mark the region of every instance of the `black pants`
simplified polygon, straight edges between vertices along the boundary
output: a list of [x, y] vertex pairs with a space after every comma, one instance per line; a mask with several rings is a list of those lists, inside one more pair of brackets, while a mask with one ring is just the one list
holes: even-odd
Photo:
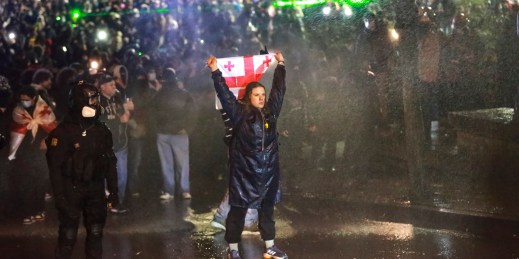
[[58, 204], [59, 200], [56, 200], [58, 209], [59, 229], [59, 235], [58, 244], [55, 251], [55, 258], [71, 258], [74, 246], [77, 238], [77, 234], [81, 216], [83, 216], [83, 221], [86, 231], [85, 250], [86, 258], [102, 258], [102, 243], [103, 229], [106, 221], [107, 213], [107, 204], [104, 191], [104, 183], [102, 182], [75, 185], [70, 182], [65, 184], [65, 190], [66, 200], [65, 204]]
[[136, 138], [130, 137], [128, 141], [128, 185], [129, 193], [134, 194], [132, 193], [137, 193], [141, 192], [139, 182], [139, 168], [141, 164], [143, 153], [144, 140], [141, 138]]
[[[244, 228], [244, 224], [245, 218], [248, 208], [244, 208], [232, 206], [227, 216], [226, 223], [226, 227], [225, 240], [229, 243], [239, 243], [241, 240], [241, 235]], [[275, 237], [275, 221], [273, 220], [274, 214], [274, 200], [270, 201], [264, 200], [261, 205], [261, 208], [258, 209], [258, 225], [262, 240], [273, 240]]]
[[[22, 218], [33, 216], [45, 210], [45, 203], [44, 198], [45, 192], [48, 182], [48, 173], [46, 165], [45, 156], [41, 151], [35, 149], [31, 146], [26, 146], [27, 150], [22, 150], [17, 153], [17, 157], [15, 160], [11, 161], [12, 167], [9, 177], [10, 181], [9, 186], [14, 189], [10, 192], [13, 194], [12, 201], [16, 201], [16, 212], [20, 212], [18, 216]], [[1, 170], [5, 172], [3, 167]]]

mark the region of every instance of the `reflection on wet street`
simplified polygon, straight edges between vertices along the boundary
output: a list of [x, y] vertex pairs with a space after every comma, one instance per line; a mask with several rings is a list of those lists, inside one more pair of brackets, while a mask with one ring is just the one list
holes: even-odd
[[[319, 200], [290, 196], [286, 196], [284, 201], [277, 209], [277, 244], [285, 250], [291, 258], [515, 258], [519, 256], [518, 238], [511, 229], [509, 234], [496, 228], [517, 228], [516, 224], [499, 223], [471, 217], [411, 208], [344, 203], [334, 200]], [[192, 204], [197, 204], [196, 200], [176, 200], [165, 203], [146, 195], [132, 200], [130, 213], [123, 215], [110, 215], [107, 224], [104, 241], [104, 258], [226, 258], [224, 253], [226, 246], [223, 234], [209, 225], [214, 211], [198, 208], [192, 209]], [[47, 220], [27, 226], [6, 220], [1, 223], [0, 252], [3, 258], [52, 258], [57, 232], [57, 221], [51, 203], [47, 203], [49, 215]], [[257, 232], [248, 232], [242, 236], [241, 251], [244, 258], [262, 258], [263, 244]], [[84, 231], [81, 230], [75, 251], [75, 258], [82, 258]], [[498, 238], [481, 230], [486, 228], [502, 233]]]
[[[426, 155], [429, 172], [425, 179], [429, 185], [424, 200], [411, 200], [409, 196], [410, 183], [401, 159], [402, 139], [389, 138], [380, 143], [383, 147], [370, 164], [370, 170], [363, 168], [362, 164], [344, 160], [333, 170], [326, 170], [318, 166], [295, 162], [284, 164], [283, 200], [276, 208], [277, 239], [275, 243], [293, 258], [519, 258], [519, 224], [516, 218], [519, 207], [503, 198], [510, 188], [503, 188], [505, 180], [483, 181], [473, 165], [464, 153], [450, 154], [451, 142]], [[191, 180], [193, 199], [187, 200], [175, 199], [165, 203], [159, 199], [161, 178], [151, 151], [141, 181], [143, 188], [140, 196], [130, 196], [128, 203], [129, 213], [120, 215], [109, 214], [104, 235], [104, 258], [203, 258], [225, 258], [226, 243], [222, 232], [210, 226], [215, 210], [224, 194], [226, 183], [224, 157], [210, 159], [211, 150], [194, 157]], [[6, 180], [10, 174], [2, 173], [1, 189], [4, 196], [0, 196], [0, 258], [34, 258], [38, 259], [53, 258], [53, 250], [57, 241], [57, 217], [53, 202], [46, 202], [47, 220], [24, 226], [17, 212], [16, 194]], [[257, 232], [247, 232], [242, 238], [240, 250], [244, 259], [262, 258], [264, 244]], [[85, 232], [81, 227], [73, 258], [83, 258]], [[195, 146], [202, 146], [207, 143], [199, 139]]]
[[[427, 173], [423, 177], [427, 187], [422, 199], [412, 200], [409, 194], [411, 186], [405, 163], [404, 140], [401, 132], [397, 131], [395, 136], [378, 139], [376, 153], [369, 159], [353, 145], [344, 141], [337, 142], [337, 161], [331, 168], [312, 159], [311, 149], [304, 147], [301, 158], [288, 157], [282, 160], [283, 172], [283, 200], [276, 208], [277, 237], [276, 244], [292, 258], [519, 258], [519, 222], [517, 218], [519, 211], [516, 200], [516, 182], [512, 166], [498, 175], [492, 163], [480, 164], [494, 157], [474, 155], [456, 144], [450, 131], [442, 132], [437, 148], [424, 154]], [[193, 199], [163, 202], [159, 199], [161, 182], [155, 146], [151, 145], [146, 149], [141, 181], [142, 191], [140, 196], [131, 195], [127, 204], [130, 210], [127, 214], [109, 215], [104, 234], [104, 258], [203, 258], [225, 258], [226, 243], [222, 232], [210, 226], [215, 210], [224, 194], [226, 185], [225, 148], [218, 131], [208, 131], [217, 135], [193, 136], [194, 155], [191, 179]], [[24, 226], [18, 211], [22, 205], [17, 202], [19, 195], [14, 191], [16, 186], [9, 179], [17, 177], [0, 166], [0, 258], [34, 258], [38, 259], [53, 258], [53, 250], [57, 241], [57, 217], [53, 202], [46, 202], [47, 220]], [[240, 250], [244, 259], [262, 258], [264, 244], [257, 232], [247, 232], [242, 238]], [[85, 231], [81, 228], [73, 258], [83, 258]], [[470, 136], [461, 144], [474, 142]], [[355, 151], [354, 155], [348, 153], [348, 146]]]

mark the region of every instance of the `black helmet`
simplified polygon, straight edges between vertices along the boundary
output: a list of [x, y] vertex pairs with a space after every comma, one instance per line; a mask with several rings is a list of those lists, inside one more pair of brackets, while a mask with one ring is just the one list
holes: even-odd
[[378, 29], [378, 18], [376, 14], [371, 12], [368, 12], [363, 15], [363, 19], [364, 27], [369, 30], [372, 31]]
[[363, 19], [366, 20], [375, 21], [377, 19], [377, 15], [375, 13], [371, 12], [366, 12], [365, 14], [364, 12]]
[[95, 86], [84, 81], [80, 81], [74, 86], [73, 86], [70, 92], [69, 97], [70, 102], [69, 105], [73, 113], [81, 112], [82, 108], [86, 106], [98, 110], [99, 106], [99, 99], [100, 95], [99, 91]]
[[171, 68], [166, 68], [163, 72], [162, 78], [164, 82], [168, 82], [175, 83], [178, 81], [177, 76], [175, 69]]

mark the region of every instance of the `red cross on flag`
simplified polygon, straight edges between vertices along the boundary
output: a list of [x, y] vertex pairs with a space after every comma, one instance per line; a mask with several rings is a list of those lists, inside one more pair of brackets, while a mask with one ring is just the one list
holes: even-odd
[[275, 62], [274, 54], [264, 54], [266, 55], [242, 56], [238, 57], [220, 58], [217, 59], [217, 65], [226, 81], [226, 83], [230, 89], [238, 98], [242, 98], [246, 85], [251, 82], [260, 80], [270, 65]]

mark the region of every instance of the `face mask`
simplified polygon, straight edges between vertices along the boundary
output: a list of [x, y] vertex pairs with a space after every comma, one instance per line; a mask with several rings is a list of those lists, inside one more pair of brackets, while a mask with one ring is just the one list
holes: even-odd
[[91, 118], [95, 116], [96, 114], [96, 110], [88, 106], [84, 106], [82, 109], [82, 116], [86, 118]]
[[152, 81], [156, 80], [156, 73], [148, 73], [148, 80]]
[[29, 108], [33, 106], [33, 102], [31, 101], [21, 101], [22, 106], [25, 108]]
[[365, 19], [364, 21], [364, 25], [366, 29], [371, 30], [371, 31], [375, 29], [375, 25], [374, 22], [369, 20], [370, 19]]

